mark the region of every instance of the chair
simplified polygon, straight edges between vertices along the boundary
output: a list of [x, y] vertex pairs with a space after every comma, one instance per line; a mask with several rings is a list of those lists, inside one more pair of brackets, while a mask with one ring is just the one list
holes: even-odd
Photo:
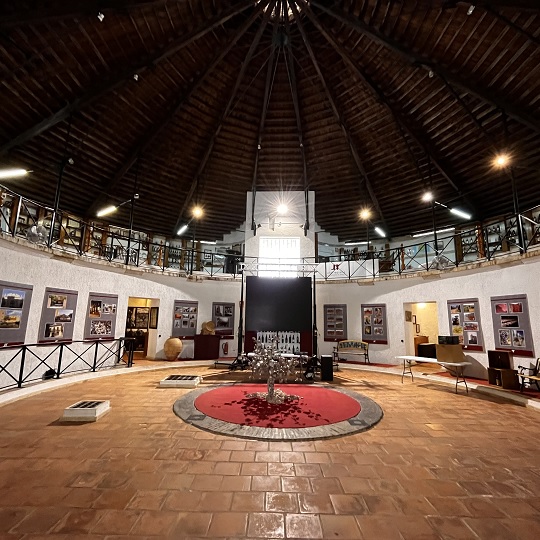
[[540, 358], [538, 358], [534, 367], [530, 368], [523, 366], [518, 366], [518, 376], [521, 380], [520, 388], [520, 392], [523, 392], [526, 380], [530, 381], [529, 382], [529, 386], [533, 382], [535, 383], [538, 390], [540, 391], [539, 380], [540, 382]]

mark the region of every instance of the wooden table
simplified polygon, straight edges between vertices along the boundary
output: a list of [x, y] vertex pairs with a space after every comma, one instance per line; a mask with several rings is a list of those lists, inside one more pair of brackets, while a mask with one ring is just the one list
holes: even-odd
[[414, 379], [412, 366], [418, 363], [433, 363], [441, 366], [448, 370], [456, 379], [455, 390], [457, 394], [459, 383], [463, 383], [468, 394], [468, 388], [464, 373], [464, 369], [468, 366], [473, 365], [469, 362], [440, 362], [435, 359], [416, 356], [398, 356], [395, 358], [403, 361], [402, 384], [405, 374], [410, 374], [413, 381]]

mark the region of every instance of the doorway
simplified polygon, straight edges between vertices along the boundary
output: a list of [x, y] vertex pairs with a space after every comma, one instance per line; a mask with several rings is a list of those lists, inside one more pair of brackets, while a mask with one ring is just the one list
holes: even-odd
[[439, 331], [437, 302], [421, 302], [419, 303], [404, 303], [404, 309], [405, 331], [405, 346], [407, 355], [411, 355], [418, 356], [418, 345], [422, 343], [431, 343], [436, 344], [438, 340]]
[[155, 358], [157, 345], [157, 329], [159, 306], [159, 299], [155, 299], [135, 297], [129, 297], [127, 311], [125, 337], [135, 338], [134, 347], [134, 358]]

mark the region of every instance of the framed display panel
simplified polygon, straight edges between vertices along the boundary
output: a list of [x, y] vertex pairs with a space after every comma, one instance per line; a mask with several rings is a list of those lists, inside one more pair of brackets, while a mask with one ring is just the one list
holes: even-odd
[[478, 298], [469, 298], [471, 299], [453, 300], [447, 300], [447, 307], [449, 318], [450, 335], [458, 337], [460, 343], [464, 349], [475, 351], [484, 351], [484, 344], [480, 313], [479, 303]]
[[212, 320], [215, 325], [215, 331], [216, 335], [227, 336], [234, 335], [234, 303], [218, 302], [214, 302], [212, 305]]
[[324, 312], [324, 341], [340, 341], [348, 339], [347, 336], [347, 304], [329, 304], [323, 306]]
[[362, 330], [362, 341], [373, 343], [386, 344], [388, 343], [387, 316], [386, 304], [361, 304]]
[[159, 309], [159, 307], [152, 307], [150, 308], [149, 329], [157, 329], [158, 325]]
[[172, 337], [188, 337], [196, 335], [197, 331], [198, 309], [198, 301], [176, 300], [175, 299], [174, 306], [172, 328]]
[[118, 296], [91, 292], [89, 296], [84, 332], [84, 340], [113, 340], [115, 336]]
[[511, 351], [514, 355], [519, 356], [534, 357], [534, 348], [530, 324], [527, 294], [518, 295], [491, 297], [491, 305], [494, 335], [495, 349]]
[[24, 344], [32, 295], [33, 290], [33, 286], [10, 282], [0, 281], [0, 346], [15, 345]]
[[65, 341], [72, 341], [74, 328], [74, 323], [76, 312], [78, 292], [69, 290], [50, 288], [46, 288], [42, 310], [41, 319], [39, 330], [38, 342], [43, 343]]

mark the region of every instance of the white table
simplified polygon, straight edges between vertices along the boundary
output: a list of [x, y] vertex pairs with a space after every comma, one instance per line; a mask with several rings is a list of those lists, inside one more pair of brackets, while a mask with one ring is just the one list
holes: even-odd
[[441, 366], [448, 370], [452, 375], [456, 377], [456, 382], [455, 391], [458, 392], [458, 384], [463, 383], [468, 394], [468, 388], [464, 373], [464, 369], [468, 366], [473, 365], [469, 362], [439, 362], [434, 358], [430, 358], [415, 356], [398, 356], [395, 358], [403, 361], [402, 384], [405, 374], [410, 374], [413, 381], [414, 379], [412, 366], [418, 363], [433, 363]]

